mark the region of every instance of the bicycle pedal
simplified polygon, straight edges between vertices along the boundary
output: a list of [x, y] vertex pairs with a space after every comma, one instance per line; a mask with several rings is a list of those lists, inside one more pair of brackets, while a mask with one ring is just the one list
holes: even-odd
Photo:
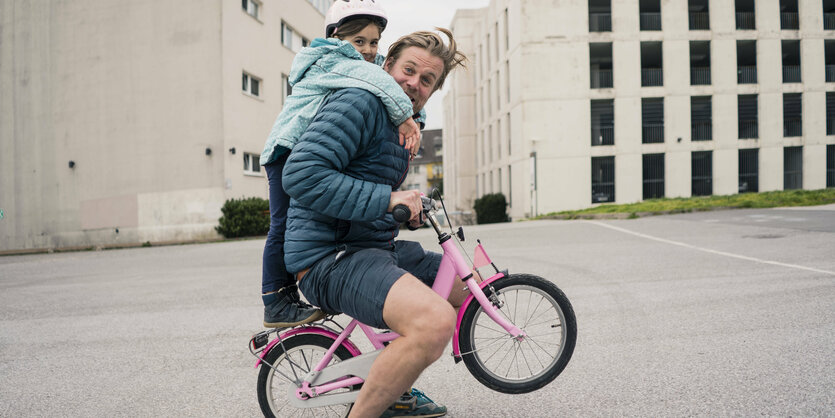
[[261, 332], [253, 336], [252, 340], [253, 350], [257, 350], [267, 345], [269, 338], [269, 332]]

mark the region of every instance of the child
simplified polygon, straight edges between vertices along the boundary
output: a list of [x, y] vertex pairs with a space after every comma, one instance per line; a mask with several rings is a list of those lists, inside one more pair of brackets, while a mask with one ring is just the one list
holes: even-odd
[[[323, 312], [301, 301], [294, 278], [286, 272], [283, 247], [289, 196], [284, 192], [281, 182], [282, 169], [291, 150], [315, 115], [319, 106], [328, 94], [335, 89], [353, 87], [365, 89], [379, 97], [389, 113], [390, 120], [399, 127], [400, 143], [410, 150], [412, 157], [418, 152], [420, 134], [410, 99], [392, 77], [381, 68], [385, 58], [376, 52], [380, 35], [388, 22], [382, 8], [372, 0], [336, 1], [326, 14], [326, 39], [316, 38], [308, 48], [302, 49], [294, 60], [289, 79], [293, 89], [275, 123], [262, 152], [260, 162], [265, 168], [269, 182], [271, 223], [263, 255], [262, 282], [262, 298], [265, 306], [264, 327], [289, 327], [315, 321], [325, 316]], [[421, 110], [420, 121], [424, 114]]]

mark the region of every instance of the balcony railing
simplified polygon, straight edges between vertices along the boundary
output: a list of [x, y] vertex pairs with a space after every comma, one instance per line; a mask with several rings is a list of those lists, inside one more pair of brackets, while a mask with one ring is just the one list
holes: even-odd
[[709, 30], [709, 12], [689, 12], [689, 30]]
[[641, 86], [663, 86], [663, 69], [659, 68], [641, 68]]
[[835, 30], [835, 13], [824, 13], [824, 30]]
[[601, 126], [592, 126], [592, 146], [605, 145], [614, 145], [614, 129], [613, 125], [605, 125]]
[[784, 122], [784, 137], [797, 137], [802, 136], [802, 119], [785, 119]]
[[696, 141], [708, 140], [712, 140], [712, 121], [697, 121], [692, 123], [691, 128], [691, 140]]
[[825, 68], [825, 81], [828, 82], [835, 82], [835, 65], [826, 65]]
[[797, 12], [781, 12], [781, 29], [786, 30], [795, 30], [799, 29], [799, 20]]
[[642, 12], [640, 15], [640, 31], [659, 31], [662, 29], [661, 22], [661, 14], [653, 12], [653, 13]]
[[783, 83], [797, 83], [801, 82], [801, 70], [800, 65], [783, 65]]
[[664, 143], [664, 124], [646, 124], [642, 126], [642, 143]]
[[739, 135], [739, 139], [753, 139], [758, 138], [758, 120], [740, 120], [738, 130]]
[[609, 88], [613, 87], [613, 73], [611, 69], [591, 69], [591, 88]]
[[754, 66], [738, 66], [738, 84], [757, 84], [757, 68], [754, 64]]
[[589, 32], [611, 32], [612, 28], [611, 21], [611, 13], [589, 13]]
[[690, 84], [693, 85], [710, 85], [711, 83], [710, 67], [691, 67], [690, 70], [691, 77]]
[[736, 12], [736, 29], [741, 30], [751, 30], [755, 29], [755, 12]]

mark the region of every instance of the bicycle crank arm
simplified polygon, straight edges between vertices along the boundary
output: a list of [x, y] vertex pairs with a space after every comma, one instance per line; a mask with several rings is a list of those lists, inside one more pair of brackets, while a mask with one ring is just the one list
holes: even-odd
[[[311, 372], [304, 380], [310, 379], [310, 385], [315, 392], [316, 386], [348, 376], [353, 377], [358, 377], [364, 380], [366, 379], [370, 370], [371, 366], [381, 351], [380, 350], [360, 355], [327, 367], [319, 372]], [[358, 394], [358, 391], [347, 392], [332, 394], [323, 394], [314, 396], [307, 399], [299, 399], [297, 393], [299, 389], [292, 384], [287, 394], [291, 404], [298, 408], [308, 408], [342, 404], [354, 402]]]

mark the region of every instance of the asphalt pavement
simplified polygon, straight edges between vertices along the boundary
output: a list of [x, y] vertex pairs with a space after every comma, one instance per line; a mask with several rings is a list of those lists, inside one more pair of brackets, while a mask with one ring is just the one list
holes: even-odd
[[[545, 276], [563, 289], [575, 307], [579, 334], [574, 356], [561, 376], [541, 390], [525, 395], [501, 395], [482, 386], [447, 355], [423, 373], [416, 386], [449, 408], [451, 417], [637, 416], [834, 416], [835, 408], [835, 205], [806, 208], [720, 211], [619, 220], [522, 222], [466, 227], [465, 249], [472, 249], [478, 236], [498, 267]], [[57, 416], [194, 416], [251, 417], [260, 415], [255, 392], [257, 372], [246, 346], [250, 336], [261, 329], [260, 275], [263, 238], [207, 244], [0, 257], [0, 417]], [[403, 232], [401, 238], [421, 241], [427, 249], [439, 248], [431, 231]]]

